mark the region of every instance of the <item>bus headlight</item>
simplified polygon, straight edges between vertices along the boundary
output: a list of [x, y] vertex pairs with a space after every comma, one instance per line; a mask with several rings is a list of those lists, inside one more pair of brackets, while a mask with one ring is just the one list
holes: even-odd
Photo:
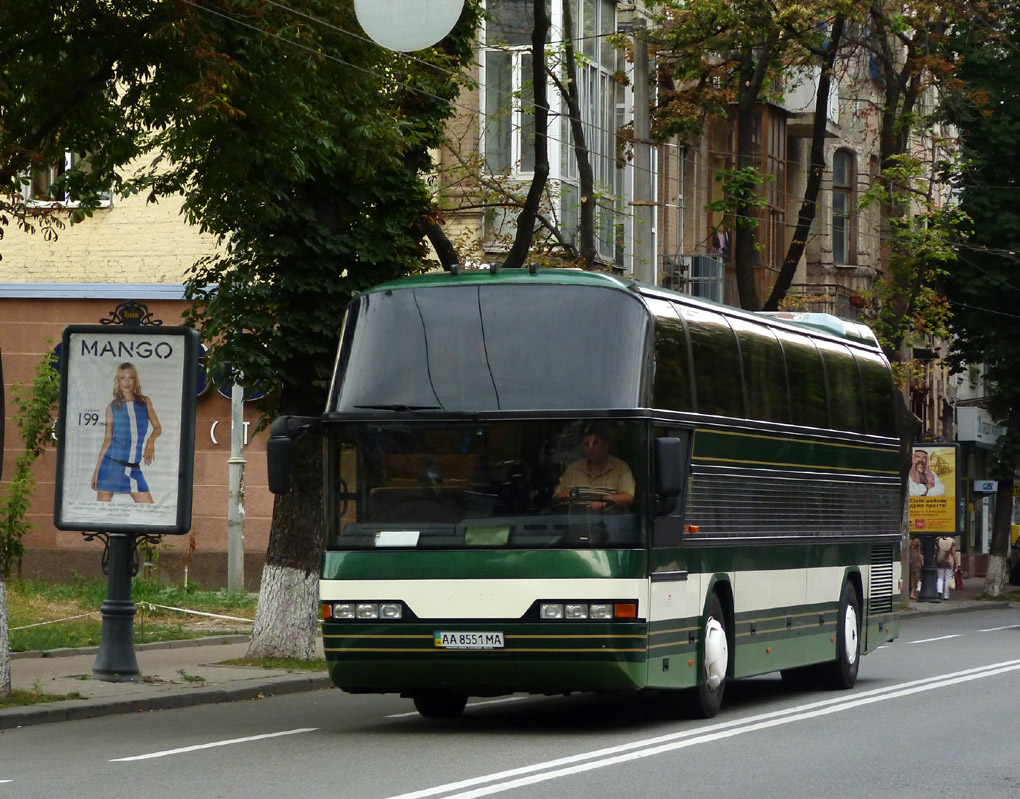
[[398, 601], [376, 602], [345, 601], [341, 602], [327, 602], [322, 602], [322, 614], [324, 620], [402, 620], [405, 616], [403, 603]]
[[637, 601], [607, 601], [593, 602], [555, 601], [539, 602], [539, 619], [544, 620], [556, 621], [563, 620], [571, 621], [578, 620], [609, 621], [622, 619], [637, 620]]

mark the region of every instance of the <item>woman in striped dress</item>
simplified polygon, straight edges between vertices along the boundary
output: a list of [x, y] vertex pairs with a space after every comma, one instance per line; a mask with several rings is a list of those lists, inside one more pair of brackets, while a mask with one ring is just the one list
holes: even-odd
[[113, 387], [113, 400], [107, 407], [105, 417], [105, 436], [90, 486], [97, 492], [97, 501], [111, 501], [114, 494], [129, 494], [136, 503], [153, 503], [153, 498], [140, 466], [151, 464], [155, 456], [154, 443], [162, 430], [150, 399], [142, 393], [137, 371], [131, 363], [122, 363], [116, 371]]

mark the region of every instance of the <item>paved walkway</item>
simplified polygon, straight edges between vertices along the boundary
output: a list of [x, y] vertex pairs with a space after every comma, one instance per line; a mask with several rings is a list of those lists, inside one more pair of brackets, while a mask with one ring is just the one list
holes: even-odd
[[[58, 695], [79, 694], [81, 698], [43, 704], [0, 709], [0, 730], [21, 726], [123, 713], [181, 707], [328, 688], [332, 686], [326, 672], [291, 672], [284, 670], [222, 665], [225, 661], [242, 658], [247, 651], [248, 637], [236, 635], [157, 644], [141, 644], [136, 647], [136, 657], [142, 677], [141, 681], [116, 683], [97, 680], [91, 676], [98, 648], [17, 653], [12, 656], [12, 680], [14, 689], [39, 691]], [[965, 579], [965, 589], [946, 602], [912, 602], [900, 611], [903, 619], [940, 614], [1006, 607], [1008, 603], [980, 599], [984, 578]]]

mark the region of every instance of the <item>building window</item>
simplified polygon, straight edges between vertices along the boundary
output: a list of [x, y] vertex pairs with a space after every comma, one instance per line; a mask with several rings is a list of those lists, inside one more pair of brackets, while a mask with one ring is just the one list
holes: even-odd
[[[47, 166], [33, 168], [29, 173], [23, 186], [23, 197], [27, 203], [37, 206], [52, 206], [56, 205], [72, 207], [79, 205], [64, 191], [59, 189], [59, 178], [73, 170], [89, 171], [89, 165], [86, 157], [72, 152], [65, 152], [62, 158]], [[112, 193], [106, 190], [99, 193], [99, 207], [109, 207]]]
[[[617, 258], [618, 212], [613, 203], [617, 193], [616, 136], [620, 88], [613, 74], [624, 66], [621, 54], [611, 45], [610, 36], [616, 29], [616, 5], [614, 0], [549, 0], [551, 42], [563, 40], [564, 4], [569, 1], [574, 25], [571, 34], [576, 52], [577, 85], [585, 140], [594, 173], [599, 206], [596, 213], [597, 247], [600, 257], [611, 263]], [[492, 175], [505, 174], [520, 180], [529, 180], [534, 172], [534, 142], [536, 134], [532, 72], [531, 38], [533, 27], [533, 0], [486, 0], [485, 34], [481, 58], [483, 87], [481, 137], [486, 168]], [[548, 140], [551, 172], [549, 176], [550, 192], [559, 193], [553, 210], [566, 241], [575, 241], [580, 197], [577, 166], [566, 102], [550, 80], [547, 93], [550, 109]], [[487, 239], [491, 242], [497, 227], [506, 234], [506, 214], [489, 214], [502, 224], [487, 223]], [[551, 48], [549, 60], [551, 65], [556, 61]]]
[[771, 179], [765, 183], [767, 206], [767, 216], [765, 236], [766, 251], [766, 260], [765, 265], [774, 269], [781, 269], [786, 256], [785, 226], [787, 143], [786, 116], [779, 109], [769, 106], [766, 112], [765, 124], [767, 133], [764, 152], [765, 172]]
[[854, 205], [853, 189], [854, 179], [854, 157], [849, 151], [837, 150], [833, 156], [832, 201], [832, 241], [833, 263], [837, 265], [847, 265], [853, 263], [852, 242], [852, 212]]

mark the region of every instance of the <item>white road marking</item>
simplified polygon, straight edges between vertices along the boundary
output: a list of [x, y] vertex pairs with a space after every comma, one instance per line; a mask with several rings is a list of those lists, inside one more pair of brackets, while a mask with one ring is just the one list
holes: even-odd
[[[499, 704], [531, 698], [531, 696], [526, 695], [522, 696], [513, 696], [475, 702], [467, 704], [467, 708], [472, 708], [486, 705]], [[390, 719], [410, 717], [419, 715], [417, 711], [411, 711], [402, 713], [389, 715], [384, 718]]]
[[113, 759], [109, 762], [126, 762], [150, 759], [224, 746], [314, 731], [318, 728], [299, 728], [291, 730], [207, 743], [122, 758]]
[[962, 634], [952, 634], [943, 636], [930, 638], [907, 642], [909, 644], [917, 644], [934, 642], [951, 639], [958, 637], [961, 637]]
[[629, 743], [438, 786], [395, 796], [389, 799], [418, 799], [445, 794], [445, 799], [473, 799], [558, 778], [639, 759], [718, 740], [847, 710], [862, 706], [1009, 672], [1020, 670], [1020, 659], [909, 682], [861, 693], [849, 698], [828, 699], [796, 707]]
[[1020, 629], [1020, 625], [1008, 625], [1004, 626], [984, 629], [979, 630], [979, 632], [989, 632], [1006, 630], [1015, 629]]

